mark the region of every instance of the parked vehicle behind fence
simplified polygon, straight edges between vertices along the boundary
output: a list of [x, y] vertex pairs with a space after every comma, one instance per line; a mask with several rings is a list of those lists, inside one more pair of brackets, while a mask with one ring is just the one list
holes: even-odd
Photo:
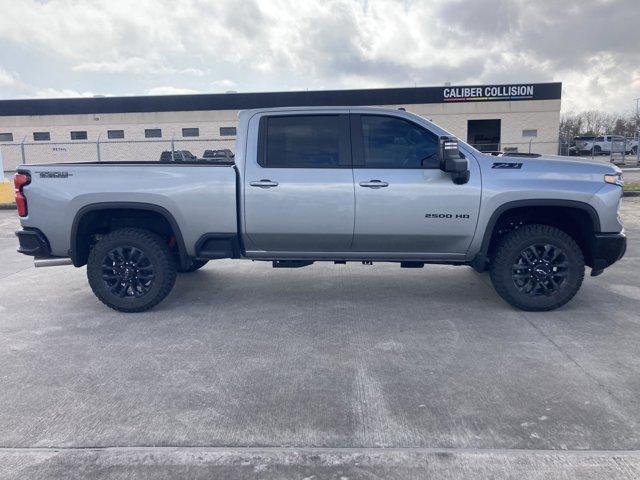
[[576, 154], [601, 155], [610, 155], [612, 152], [617, 153], [636, 154], [638, 147], [638, 141], [627, 139], [624, 136], [612, 135], [598, 136], [586, 135], [574, 137], [575, 147]]
[[229, 149], [221, 149], [219, 150], [205, 150], [203, 154], [202, 159], [210, 163], [229, 164], [234, 164], [234, 156], [233, 152]]
[[189, 162], [196, 161], [197, 157], [187, 150], [174, 150], [172, 158], [172, 151], [162, 151], [159, 161], [162, 163], [173, 162]]

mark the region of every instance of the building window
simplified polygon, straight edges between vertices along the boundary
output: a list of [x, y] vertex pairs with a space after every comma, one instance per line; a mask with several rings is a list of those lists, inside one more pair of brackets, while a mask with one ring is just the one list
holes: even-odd
[[33, 132], [33, 137], [34, 141], [50, 141], [50, 132]]
[[125, 138], [124, 131], [125, 130], [108, 130], [107, 134], [109, 139], [123, 139]]
[[145, 129], [145, 138], [161, 138], [162, 136], [162, 130], [158, 128], [154, 128], [156, 129]]
[[220, 136], [236, 136], [236, 127], [220, 127], [219, 132]]
[[88, 136], [87, 135], [87, 131], [72, 131], [71, 130], [70, 135], [71, 140], [87, 140]]
[[182, 136], [185, 137], [199, 137], [199, 128], [183, 128], [182, 131]]
[[537, 129], [524, 129], [526, 130], [522, 130], [522, 136], [525, 137], [537, 137], [538, 135]]
[[13, 141], [13, 134], [11, 133], [0, 133], [0, 141], [14, 142]]

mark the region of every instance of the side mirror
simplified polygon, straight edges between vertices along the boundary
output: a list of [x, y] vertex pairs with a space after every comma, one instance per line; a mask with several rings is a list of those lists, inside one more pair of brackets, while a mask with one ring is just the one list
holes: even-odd
[[451, 174], [452, 181], [456, 184], [463, 184], [468, 182], [470, 173], [468, 167], [468, 160], [460, 154], [457, 140], [447, 137], [440, 137], [439, 144], [439, 151], [440, 169], [443, 171]]

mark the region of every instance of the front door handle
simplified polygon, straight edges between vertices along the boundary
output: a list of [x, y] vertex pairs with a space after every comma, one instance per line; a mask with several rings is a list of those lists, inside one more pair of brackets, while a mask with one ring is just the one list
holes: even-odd
[[250, 182], [250, 186], [264, 188], [278, 187], [278, 182], [272, 181], [267, 179], [263, 179], [259, 181], [254, 181]]
[[376, 189], [377, 188], [387, 187], [390, 183], [382, 181], [376, 179], [365, 182], [360, 182], [359, 184], [361, 187], [372, 188]]

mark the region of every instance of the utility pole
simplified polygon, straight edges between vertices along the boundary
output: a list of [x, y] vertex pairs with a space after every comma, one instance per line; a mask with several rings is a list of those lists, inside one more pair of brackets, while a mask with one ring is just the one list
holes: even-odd
[[636, 132], [635, 136], [637, 141], [636, 148], [636, 162], [637, 166], [640, 166], [640, 97], [634, 99], [636, 103], [636, 116], [635, 114]]

